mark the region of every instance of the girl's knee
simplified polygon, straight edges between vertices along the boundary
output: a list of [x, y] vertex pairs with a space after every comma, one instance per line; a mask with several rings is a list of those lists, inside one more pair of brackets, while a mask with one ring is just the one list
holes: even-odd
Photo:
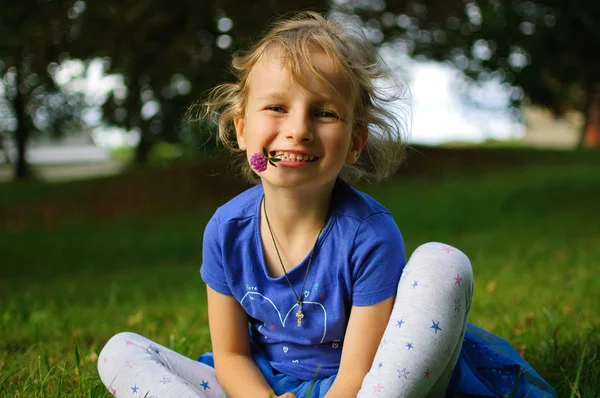
[[108, 377], [112, 377], [117, 363], [121, 366], [133, 366], [139, 358], [143, 357], [146, 352], [149, 340], [138, 334], [130, 332], [121, 332], [111, 337], [103, 347], [98, 357], [97, 366], [100, 375], [103, 381]]
[[99, 356], [99, 360], [105, 358], [110, 355], [118, 353], [122, 353], [127, 350], [133, 348], [138, 345], [140, 341], [145, 340], [145, 338], [135, 333], [129, 332], [120, 332], [109, 339], [102, 349]]
[[116, 344], [124, 344], [131, 345], [131, 343], [146, 339], [142, 336], [132, 332], [121, 332], [113, 336], [112, 336], [106, 344], [106, 346]]
[[410, 258], [409, 263], [414, 264], [419, 264], [419, 266], [425, 266], [429, 265], [437, 268], [441, 267], [448, 268], [453, 268], [457, 273], [464, 274], [467, 279], [472, 279], [472, 268], [469, 258], [460, 250], [452, 246], [439, 242], [428, 242], [419, 246], [413, 253]]

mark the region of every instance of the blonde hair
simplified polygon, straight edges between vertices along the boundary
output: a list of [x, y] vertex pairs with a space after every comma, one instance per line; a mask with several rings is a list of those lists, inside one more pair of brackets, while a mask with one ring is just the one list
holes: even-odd
[[[283, 53], [284, 66], [296, 82], [310, 91], [310, 87], [304, 73], [308, 69], [335, 98], [342, 103], [351, 97], [355, 100], [353, 124], [353, 131], [368, 131], [368, 137], [366, 145], [356, 164], [345, 164], [339, 176], [348, 182], [377, 181], [388, 177], [397, 169], [404, 157], [403, 137], [405, 132], [401, 117], [388, 109], [408, 101], [407, 85], [399, 84], [384, 67], [371, 45], [359, 32], [354, 35], [348, 34], [348, 27], [330, 17], [326, 17], [314, 12], [301, 12], [290, 18], [280, 20], [253, 46], [247, 52], [234, 54], [232, 61], [233, 72], [237, 79], [237, 83], [227, 83], [217, 86], [210, 92], [207, 100], [200, 104], [200, 118], [210, 118], [218, 124], [217, 140], [234, 153], [239, 155], [242, 173], [251, 183], [259, 180], [248, 164], [245, 153], [237, 145], [235, 129], [233, 123], [234, 117], [243, 117], [249, 89], [249, 76], [252, 69], [265, 53], [274, 46]], [[311, 53], [316, 50], [324, 52], [332, 61], [335, 73], [342, 77], [352, 95], [340, 93], [311, 62]], [[390, 87], [377, 87], [376, 82], [385, 79], [394, 82]]]

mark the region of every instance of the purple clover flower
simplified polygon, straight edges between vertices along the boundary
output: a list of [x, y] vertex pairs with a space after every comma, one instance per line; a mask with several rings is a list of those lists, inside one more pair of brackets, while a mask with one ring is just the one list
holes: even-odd
[[251, 157], [250, 164], [253, 169], [259, 173], [265, 171], [267, 168], [268, 164], [270, 164], [275, 167], [276, 167], [275, 163], [281, 160], [278, 155], [269, 156], [267, 149], [263, 147], [263, 153], [256, 153]]
[[250, 162], [251, 166], [254, 170], [258, 172], [262, 172], [266, 170], [267, 168], [268, 163], [268, 159], [261, 153], [255, 153], [251, 158]]

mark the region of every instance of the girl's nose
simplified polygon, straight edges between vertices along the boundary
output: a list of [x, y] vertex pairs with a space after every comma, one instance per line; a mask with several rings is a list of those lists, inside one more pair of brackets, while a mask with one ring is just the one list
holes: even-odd
[[298, 143], [307, 143], [312, 141], [313, 137], [310, 119], [309, 115], [298, 114], [289, 118], [289, 124], [285, 127], [287, 127], [286, 137], [288, 140], [292, 140]]

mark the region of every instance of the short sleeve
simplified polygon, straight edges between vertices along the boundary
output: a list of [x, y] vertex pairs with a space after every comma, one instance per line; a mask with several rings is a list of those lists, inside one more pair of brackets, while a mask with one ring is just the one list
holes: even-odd
[[202, 265], [200, 271], [202, 279], [209, 287], [218, 292], [231, 297], [232, 293], [227, 283], [227, 279], [223, 265], [223, 254], [221, 244], [221, 236], [220, 225], [216, 212], [208, 223], [204, 231], [202, 257]]
[[359, 306], [369, 306], [385, 300], [395, 295], [402, 271], [406, 264], [404, 244], [401, 234], [391, 214], [382, 212], [374, 214], [363, 220], [356, 233], [351, 260], [353, 265], [353, 282], [352, 305]]

